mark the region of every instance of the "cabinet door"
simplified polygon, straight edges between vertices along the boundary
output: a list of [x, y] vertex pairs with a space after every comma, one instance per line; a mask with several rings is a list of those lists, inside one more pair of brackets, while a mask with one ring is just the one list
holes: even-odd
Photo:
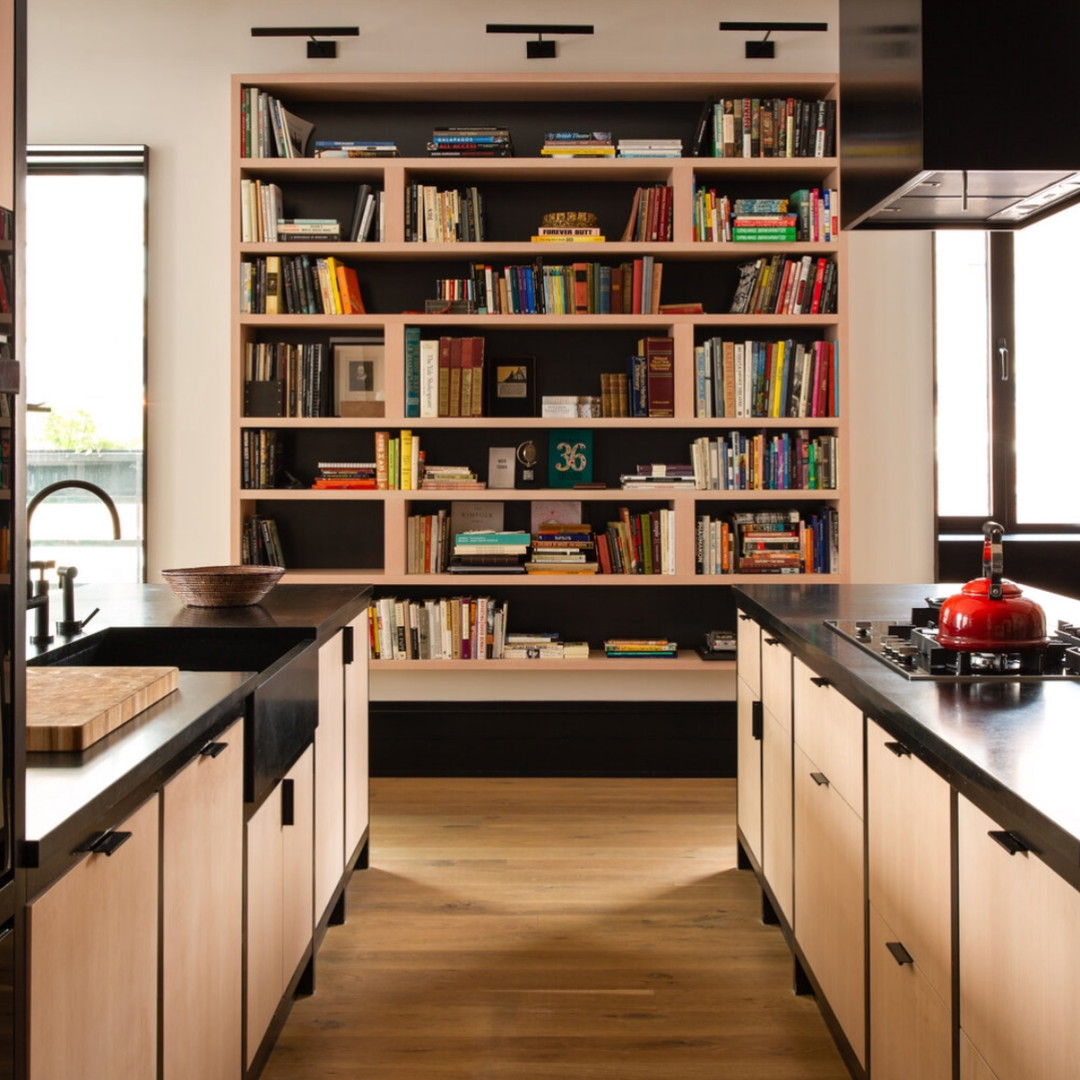
[[871, 903], [898, 936], [925, 978], [944, 1001], [951, 1000], [952, 950], [951, 913], [951, 800], [949, 784], [908, 751], [905, 746], [872, 721], [867, 724], [867, 788], [868, 892]]
[[865, 986], [864, 907], [865, 873], [863, 821], [813, 760], [796, 742], [794, 775], [795, 805], [794, 846], [795, 938], [860, 1063], [865, 1062]]
[[243, 876], [243, 723], [237, 721], [164, 786], [162, 794], [162, 958], [163, 987], [162, 1024], [163, 1080], [234, 1080], [241, 1065]]
[[313, 786], [313, 748], [309, 747], [285, 777], [283, 785], [292, 784], [292, 823], [284, 826], [282, 833], [283, 855], [283, 910], [282, 914], [283, 956], [283, 980], [286, 985], [294, 974], [313, 938]]
[[28, 907], [29, 954], [28, 1003], [29, 1017], [28, 1075], [31, 1080], [56, 1080], [73, 1076], [85, 1080], [153, 1080], [157, 1074], [158, 1024], [158, 932], [159, 800], [156, 794], [115, 830], [132, 834], [112, 854], [94, 853], [86, 856]]
[[870, 1058], [874, 1080], [952, 1080], [952, 1034], [951, 1009], [926, 979], [917, 963], [908, 960], [900, 935], [887, 925], [871, 902], [869, 947], [870, 969]]
[[778, 906], [790, 925], [793, 914], [793, 857], [792, 720], [792, 654], [780, 641], [763, 630], [761, 668], [763, 721], [762, 758], [762, 868]]
[[736, 681], [737, 733], [737, 820], [744, 842], [759, 866], [762, 861], [761, 836], [762, 808], [762, 702], [744, 681], [740, 674]]
[[279, 783], [247, 822], [245, 933], [246, 959], [246, 1064], [250, 1066], [284, 991], [282, 923], [283, 919], [283, 893], [282, 792]]
[[369, 683], [367, 629], [367, 614], [363, 613], [350, 624], [352, 635], [352, 655], [345, 665], [345, 855], [347, 860], [352, 859], [369, 824]]
[[343, 874], [345, 859], [345, 704], [343, 633], [339, 631], [319, 648], [318, 663], [318, 685], [319, 717], [314, 740], [315, 774], [315, 911], [322, 917]]
[[972, 1045], [965, 1033], [961, 1031], [960, 1035], [959, 1080], [999, 1080], [978, 1052]]
[[759, 696], [761, 691], [760, 677], [761, 653], [760, 637], [761, 633], [759, 625], [750, 615], [740, 611], [736, 623], [737, 668], [739, 677], [745, 682], [752, 695]]
[[992, 834], [1011, 847], [1024, 838], [1005, 831], [987, 815], [963, 797], [958, 800], [960, 1026], [998, 1080], [1029, 1080], [1034, 1077], [1074, 1077], [1080, 1057], [1080, 982], [1076, 975], [1076, 959], [1080, 952], [1080, 894], [1029, 851], [1019, 848], [1012, 855]]

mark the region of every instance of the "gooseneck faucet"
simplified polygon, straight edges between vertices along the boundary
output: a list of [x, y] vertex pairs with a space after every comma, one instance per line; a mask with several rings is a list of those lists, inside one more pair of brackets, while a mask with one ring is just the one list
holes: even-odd
[[[113, 540], [121, 539], [120, 519], [116, 504], [104, 489], [88, 481], [76, 479], [69, 479], [55, 482], [44, 487], [34, 495], [27, 507], [26, 530], [29, 544], [30, 524], [34, 510], [48, 496], [59, 490], [73, 488], [89, 491], [101, 500], [110, 514], [113, 528]], [[75, 617], [74, 580], [77, 575], [77, 567], [58, 567], [57, 574], [62, 588], [63, 616], [56, 624], [57, 633], [69, 636], [80, 632], [83, 628], [98, 612], [97, 607], [84, 619], [80, 620]], [[31, 638], [32, 644], [46, 644], [53, 639], [48, 632], [48, 582], [44, 576], [44, 570], [54, 568], [55, 562], [30, 562], [31, 569], [40, 570], [40, 579], [32, 584], [32, 593], [27, 605], [36, 609], [36, 632]]]

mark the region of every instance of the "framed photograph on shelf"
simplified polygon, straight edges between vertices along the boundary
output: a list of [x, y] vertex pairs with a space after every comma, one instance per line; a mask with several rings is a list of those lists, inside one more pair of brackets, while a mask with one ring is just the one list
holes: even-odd
[[385, 417], [385, 347], [382, 338], [337, 338], [330, 341], [333, 360], [335, 395], [335, 415], [342, 417]]
[[487, 415], [494, 417], [536, 417], [535, 357], [528, 356], [512, 358], [495, 358], [488, 361], [488, 400]]

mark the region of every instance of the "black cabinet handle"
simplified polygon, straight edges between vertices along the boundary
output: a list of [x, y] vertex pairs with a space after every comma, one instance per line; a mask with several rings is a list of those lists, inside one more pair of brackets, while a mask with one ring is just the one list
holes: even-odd
[[353, 663], [355, 654], [353, 626], [347, 624], [342, 630], [343, 664], [347, 665]]
[[827, 677], [813, 676], [809, 679], [815, 686], [822, 687], [827, 687], [831, 685], [831, 681]]
[[829, 781], [826, 775], [820, 772], [811, 772], [810, 776], [818, 786], [829, 786]]
[[780, 640], [775, 638], [765, 637], [763, 639], [766, 645], [774, 646], [780, 644]]
[[741, 620], [748, 621], [752, 618], [750, 615], [745, 613], [739, 612], [737, 617]]
[[911, 756], [911, 751], [900, 742], [891, 741], [885, 743], [885, 748], [898, 757]]
[[913, 964], [914, 960], [910, 953], [904, 947], [901, 942], [885, 942], [886, 947], [890, 952], [898, 965]]
[[211, 741], [201, 748], [199, 752], [200, 756], [215, 758], [221, 754], [228, 746], [228, 742], [217, 742]]
[[295, 784], [294, 780], [287, 778], [281, 781], [282, 795], [282, 826], [295, 826]]
[[754, 700], [751, 705], [751, 735], [756, 740], [761, 740], [763, 736], [763, 703], [759, 700]]
[[131, 838], [132, 833], [123, 831], [109, 831], [95, 834], [88, 840], [76, 848], [76, 852], [89, 852], [110, 856], [124, 843]]
[[1010, 856], [1019, 853], [1027, 853], [1030, 849], [1024, 841], [1011, 832], [1004, 830], [988, 831], [988, 836], [1001, 846]]

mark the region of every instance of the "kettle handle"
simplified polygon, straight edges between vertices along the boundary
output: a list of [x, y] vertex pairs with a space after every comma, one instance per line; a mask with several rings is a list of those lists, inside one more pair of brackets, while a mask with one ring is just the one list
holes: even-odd
[[1003, 547], [1002, 543], [1004, 530], [1001, 525], [993, 521], [987, 521], [983, 526], [984, 539], [983, 550], [983, 576], [989, 579], [988, 599], [1001, 601], [1003, 594], [1002, 586], [1003, 568]]

